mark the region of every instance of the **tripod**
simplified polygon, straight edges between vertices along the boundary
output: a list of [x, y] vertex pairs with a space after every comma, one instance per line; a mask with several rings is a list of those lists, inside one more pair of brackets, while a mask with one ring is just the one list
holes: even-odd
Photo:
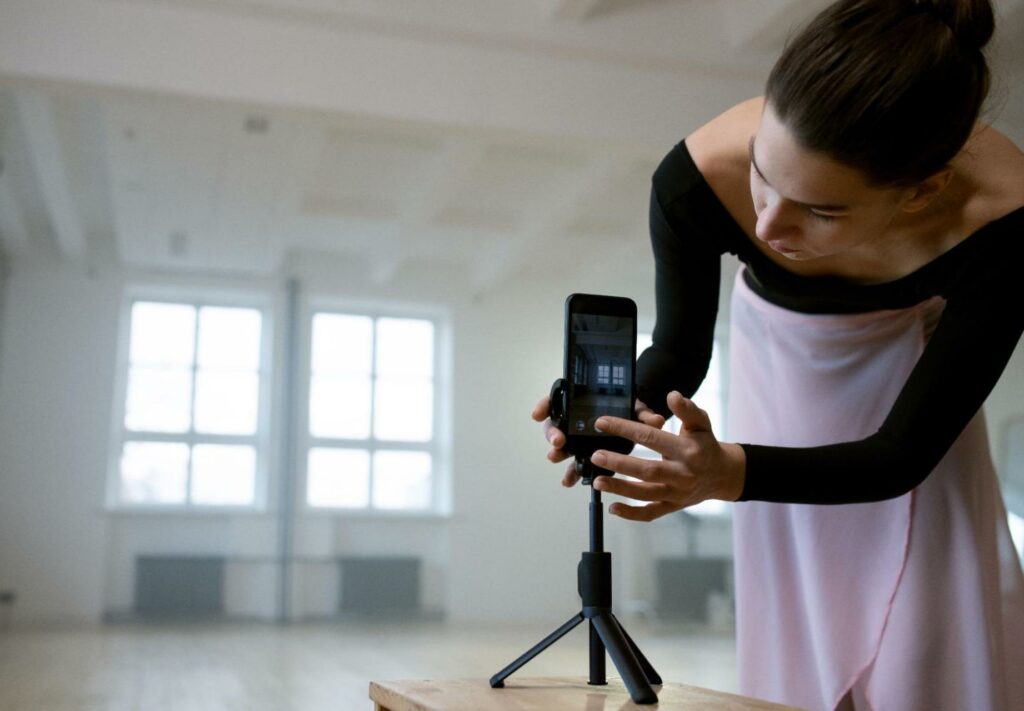
[[[607, 683], [605, 672], [605, 651], [609, 655], [622, 678], [634, 702], [638, 704], [655, 704], [659, 700], [651, 685], [660, 685], [663, 681], [612, 612], [611, 575], [611, 554], [604, 551], [601, 493], [591, 487], [591, 501], [589, 509], [590, 535], [590, 550], [583, 552], [578, 568], [578, 588], [582, 601], [582, 610], [536, 645], [492, 677], [489, 684], [493, 688], [503, 688], [505, 679], [585, 620], [590, 619], [589, 648], [589, 685], [603, 685]], [[591, 464], [588, 459], [576, 457], [576, 469], [585, 485], [591, 485], [594, 477], [612, 473]]]

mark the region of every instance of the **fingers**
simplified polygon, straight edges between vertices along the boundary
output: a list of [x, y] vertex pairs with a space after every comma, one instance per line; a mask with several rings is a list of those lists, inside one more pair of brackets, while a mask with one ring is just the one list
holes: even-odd
[[549, 396], [544, 396], [537, 404], [531, 413], [532, 419], [543, 423], [544, 436], [552, 447], [547, 454], [547, 459], [555, 464], [564, 460], [569, 456], [561, 451], [565, 444], [565, 435], [558, 428], [554, 427], [548, 416], [549, 412], [550, 400]]
[[574, 486], [581, 478], [576, 471], [575, 462], [571, 462], [565, 471], [562, 481], [562, 485], [567, 488]]
[[677, 391], [672, 391], [667, 398], [667, 402], [671, 411], [681, 421], [683, 428], [689, 431], [696, 431], [711, 432], [712, 428], [708, 414], [697, 406], [693, 401], [684, 397]]
[[604, 450], [600, 450], [591, 455], [591, 462], [600, 467], [644, 481], [652, 482], [664, 479], [659, 470], [660, 462], [656, 460], [642, 458], [611, 452]]
[[553, 425], [549, 419], [544, 421], [544, 436], [554, 449], [559, 450], [563, 448], [565, 444], [565, 436], [563, 432]]
[[679, 510], [684, 507], [667, 502], [657, 502], [649, 503], [643, 506], [633, 506], [617, 502], [608, 507], [610, 513], [624, 519], [643, 522], [649, 522], [667, 514]]
[[675, 436], [650, 425], [621, 418], [608, 416], [603, 416], [597, 419], [595, 425], [604, 433], [623, 437], [663, 454], [675, 442]]
[[559, 463], [571, 457], [561, 449], [554, 448], [549, 450], [546, 457], [551, 463]]
[[637, 399], [635, 405], [635, 411], [638, 419], [645, 424], [660, 429], [665, 425], [665, 418], [654, 411], [642, 401]]
[[641, 423], [659, 430], [663, 428], [665, 424], [665, 418], [652, 411], [648, 411], [643, 413], [638, 413], [638, 418]]
[[550, 410], [550, 397], [546, 395], [539, 401], [532, 411], [531, 416], [534, 421], [541, 422], [548, 418]]
[[602, 476], [594, 479], [593, 485], [596, 490], [642, 501], [662, 501], [668, 494], [667, 487], [663, 484], [623, 479], [606, 476]]

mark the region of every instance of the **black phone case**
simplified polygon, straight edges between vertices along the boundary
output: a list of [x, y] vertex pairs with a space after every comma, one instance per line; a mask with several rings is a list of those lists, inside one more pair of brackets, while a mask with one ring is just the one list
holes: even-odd
[[568, 419], [572, 406], [571, 354], [573, 314], [582, 313], [599, 316], [612, 316], [630, 319], [630, 360], [628, 390], [628, 418], [636, 420], [635, 409], [636, 392], [635, 375], [636, 347], [636, 306], [633, 300], [623, 297], [575, 293], [566, 298], [565, 307], [563, 378], [554, 384], [551, 395], [551, 410], [552, 422], [567, 436], [564, 451], [575, 456], [588, 458], [595, 450], [602, 449], [622, 453], [629, 453], [635, 444], [630, 440], [615, 436], [580, 435], [573, 432]]

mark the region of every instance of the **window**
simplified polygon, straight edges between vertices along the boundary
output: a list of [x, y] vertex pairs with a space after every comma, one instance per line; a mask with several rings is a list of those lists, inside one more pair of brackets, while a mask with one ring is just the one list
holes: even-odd
[[597, 383], [601, 385], [606, 385], [610, 383], [610, 365], [600, 364], [597, 367], [598, 371], [597, 376]]
[[1008, 523], [1013, 543], [1019, 557], [1024, 563], [1024, 518], [1018, 516], [1012, 512], [1008, 512]]
[[322, 311], [312, 315], [309, 393], [306, 500], [309, 507], [399, 511], [422, 511], [435, 507], [435, 469], [437, 461], [435, 414], [437, 405], [435, 368], [436, 324], [428, 319], [383, 317]]
[[586, 385], [588, 381], [589, 360], [578, 353], [574, 355], [574, 365], [573, 372], [574, 376], [573, 385]]
[[259, 424], [264, 326], [261, 310], [219, 305], [137, 300], [130, 303], [128, 346], [125, 360], [123, 412], [119, 429], [120, 456], [116, 464], [115, 504], [123, 506], [251, 507], [256, 503], [259, 462]]
[[625, 366], [621, 365], [616, 365], [612, 367], [612, 384], [616, 386], [625, 386]]
[[[721, 345], [719, 339], [716, 337], [707, 373], [703, 382], [697, 392], [691, 398], [699, 407], [707, 412], [715, 435], [721, 440], [724, 433], [724, 402], [725, 398], [721, 360]], [[726, 502], [715, 500], [709, 500], [686, 509], [691, 513], [702, 515], [724, 515], [729, 511]], [[652, 344], [651, 334], [638, 334], [637, 353], [641, 353]], [[637, 446], [633, 453], [638, 457], [660, 458], [659, 454], [645, 447]], [[664, 429], [675, 434], [679, 433], [681, 425], [677, 417], [671, 417], [667, 422]]]

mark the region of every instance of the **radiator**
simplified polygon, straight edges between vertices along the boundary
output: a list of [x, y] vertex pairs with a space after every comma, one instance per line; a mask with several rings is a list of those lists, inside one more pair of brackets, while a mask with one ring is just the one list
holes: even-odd
[[145, 617], [207, 617], [224, 614], [224, 575], [225, 561], [224, 557], [198, 556], [137, 556], [135, 566], [134, 610], [137, 615]]
[[709, 621], [708, 602], [711, 593], [729, 594], [728, 583], [732, 562], [729, 558], [673, 558], [659, 558], [656, 562], [657, 598], [656, 610], [659, 617], [705, 623]]
[[392, 613], [415, 614], [421, 612], [421, 559], [412, 557], [344, 557], [339, 560], [339, 611], [345, 614], [369, 614]]

